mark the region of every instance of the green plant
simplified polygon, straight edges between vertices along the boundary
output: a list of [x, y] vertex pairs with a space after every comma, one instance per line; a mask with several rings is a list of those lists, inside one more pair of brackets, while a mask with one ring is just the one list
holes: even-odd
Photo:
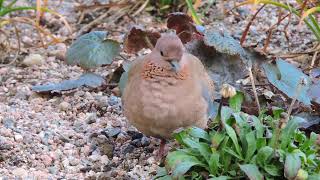
[[283, 110], [274, 108], [273, 115], [262, 114], [258, 117], [241, 112], [238, 108], [242, 101], [239, 94], [230, 99], [232, 106], [237, 108], [222, 107], [219, 125], [215, 128], [208, 131], [193, 127], [182, 131], [174, 135], [175, 139], [181, 144], [181, 149], [174, 150], [167, 155], [165, 164], [165, 168], [160, 168], [158, 173], [155, 179], [210, 179], [214, 180], [233, 179], [244, 179], [247, 177], [252, 180], [273, 179], [320, 179], [320, 162], [319, 149], [317, 149], [315, 142], [318, 134], [311, 133], [309, 138], [297, 128], [303, 119], [296, 117], [291, 117], [288, 122], [282, 116]]
[[320, 11], [320, 6], [315, 3], [310, 3], [312, 7], [309, 10], [307, 4], [309, 3], [308, 0], [296, 0], [296, 2], [299, 6], [298, 8], [292, 7], [294, 6], [289, 5], [289, 3], [284, 3], [276, 1], [270, 0], [247, 0], [237, 5], [237, 7], [249, 4], [255, 4], [253, 5], [262, 4], [268, 4], [273, 5], [277, 7], [282, 8], [294, 14], [300, 18], [300, 20], [305, 22], [308, 27], [313, 33], [319, 42], [320, 40], [320, 28], [319, 23], [317, 19], [314, 15], [313, 13], [318, 12]]

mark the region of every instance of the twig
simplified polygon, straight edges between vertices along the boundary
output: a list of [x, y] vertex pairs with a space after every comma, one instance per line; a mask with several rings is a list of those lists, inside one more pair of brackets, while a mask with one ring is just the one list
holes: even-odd
[[249, 31], [251, 24], [252, 26], [253, 21], [256, 17], [259, 12], [264, 8], [266, 4], [265, 4], [261, 6], [253, 16], [246, 27], [244, 31], [240, 40], [240, 44], [242, 45], [245, 40], [246, 37]]
[[[315, 51], [314, 55], [313, 55], [310, 67], [311, 70], [314, 66], [315, 62], [317, 58], [318, 52], [320, 51]], [[320, 45], [319, 43], [317, 46], [318, 48]]]
[[256, 88], [253, 75], [252, 71], [252, 67], [249, 67], [247, 68], [249, 72], [249, 76], [251, 81], [253, 91], [255, 99], [258, 109], [259, 113], [261, 112], [261, 109], [258, 97]]
[[141, 12], [148, 4], [150, 0], [146, 0], [144, 3], [143, 5], [142, 3], [142, 5], [136, 12], [131, 15], [134, 16], [135, 16]]
[[291, 103], [287, 112], [287, 116], [288, 115], [286, 119], [286, 121], [287, 123], [292, 112], [293, 107], [297, 99], [301, 92], [302, 87], [306, 84], [306, 80], [302, 77], [300, 80], [296, 89], [296, 91]]
[[78, 35], [80, 35], [85, 31], [86, 31], [92, 27], [93, 26], [97, 24], [109, 15], [109, 9], [108, 11], [101, 15], [99, 17], [92, 21], [88, 24], [84, 26], [78, 31]]
[[13, 22], [12, 24], [15, 30], [16, 38], [17, 36], [18, 46], [18, 50], [16, 52], [14, 59], [9, 63], [4, 65], [0, 65], [0, 67], [3, 67], [11, 65], [16, 62], [17, 59], [21, 50], [21, 44], [20, 35], [18, 30], [15, 24]]
[[268, 32], [269, 32], [265, 43], [264, 46], [263, 50], [262, 50], [265, 54], [267, 49], [267, 48], [270, 42], [270, 41], [272, 34], [273, 30], [277, 27], [275, 26], [280, 26], [278, 25], [292, 13], [288, 13], [287, 15], [283, 17], [278, 19], [278, 22], [272, 25], [267, 31]]
[[102, 4], [88, 5], [89, 6], [83, 5], [78, 6], [74, 9], [82, 11], [83, 10], [87, 10], [99, 8], [106, 8], [117, 7], [121, 8], [126, 6], [130, 4], [128, 3], [110, 3], [106, 4]]

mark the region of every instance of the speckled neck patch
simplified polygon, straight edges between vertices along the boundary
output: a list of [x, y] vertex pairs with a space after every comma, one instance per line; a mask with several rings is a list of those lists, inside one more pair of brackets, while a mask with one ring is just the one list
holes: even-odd
[[178, 73], [174, 72], [167, 68], [159, 66], [151, 62], [147, 62], [146, 64], [145, 62], [142, 72], [142, 77], [145, 79], [152, 79], [158, 76], [159, 77], [173, 77], [180, 80], [184, 80], [186, 79], [188, 75], [187, 70], [186, 68], [182, 68]]

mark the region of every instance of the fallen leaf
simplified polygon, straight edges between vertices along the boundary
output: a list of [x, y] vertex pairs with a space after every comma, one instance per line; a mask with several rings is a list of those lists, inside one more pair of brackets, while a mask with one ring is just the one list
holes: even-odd
[[51, 83], [44, 85], [37, 85], [32, 87], [32, 90], [38, 92], [59, 92], [73, 89], [83, 87], [81, 86], [86, 86], [91, 88], [95, 88], [105, 84], [105, 82], [104, 78], [96, 74], [91, 73], [87, 73], [80, 76], [79, 79], [71, 80], [65, 80], [59, 83]]
[[76, 64], [86, 69], [100, 66], [104, 64], [111, 64], [115, 56], [119, 54], [120, 47], [119, 43], [113, 40], [107, 38], [107, 32], [99, 31], [95, 31], [84, 35], [78, 38], [70, 47], [67, 51], [66, 58], [67, 63], [72, 65]]
[[158, 39], [161, 36], [159, 32], [154, 32], [148, 31], [138, 26], [133, 26], [130, 30], [126, 37], [124, 41], [124, 51], [128, 53], [135, 53], [144, 48], [150, 48], [150, 46], [155, 46], [156, 43]]

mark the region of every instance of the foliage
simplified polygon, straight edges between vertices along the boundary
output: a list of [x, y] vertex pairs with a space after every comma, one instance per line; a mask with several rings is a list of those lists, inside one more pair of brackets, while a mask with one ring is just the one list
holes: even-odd
[[67, 52], [66, 57], [68, 64], [77, 64], [85, 68], [91, 68], [99, 66], [105, 64], [111, 64], [115, 56], [119, 54], [120, 47], [119, 43], [113, 40], [107, 38], [107, 32], [99, 31], [95, 31], [84, 35], [78, 38], [70, 47]]
[[[239, 179], [247, 177], [252, 180], [273, 179], [320, 179], [320, 161], [319, 150], [315, 143], [318, 134], [311, 133], [309, 138], [301, 131], [298, 128], [299, 123], [304, 121], [302, 118], [292, 117], [283, 128], [285, 119], [280, 114], [284, 111], [280, 109], [275, 109], [272, 115], [262, 114], [258, 117], [246, 114], [242, 112], [238, 112], [238, 108], [241, 103], [239, 96], [234, 96], [235, 100], [230, 100], [236, 108], [222, 107], [221, 112], [221, 119], [219, 127], [205, 131], [201, 129], [193, 127], [182, 131], [174, 135], [175, 139], [181, 144], [181, 149], [174, 150], [167, 155], [165, 166], [159, 170], [156, 179], [210, 179], [214, 180], [221, 179]], [[237, 106], [233, 103], [239, 103]]]
[[290, 3], [281, 2], [270, 0], [247, 0], [243, 2], [242, 2], [237, 6], [240, 6], [250, 4], [255, 4], [253, 5], [262, 4], [268, 4], [273, 5], [277, 7], [282, 8], [294, 14], [300, 18], [300, 20], [305, 22], [306, 24], [316, 37], [319, 42], [320, 38], [320, 28], [319, 23], [316, 18], [315, 13], [320, 11], [320, 6], [310, 2], [311, 6], [316, 6], [314, 7], [308, 8], [307, 3], [308, 5], [308, 0], [296, 0], [296, 3], [301, 7], [297, 8], [296, 8], [292, 6], [288, 4]]
[[[77, 64], [85, 69], [94, 68], [106, 64], [111, 64], [115, 56], [119, 55], [120, 48], [120, 44], [116, 41], [107, 38], [108, 33], [101, 31], [94, 31], [89, 33], [88, 33], [81, 36], [73, 43], [67, 51], [66, 56], [66, 60], [68, 64]], [[73, 80], [67, 80], [57, 83], [49, 83], [49, 84], [33, 86], [32, 89], [33, 91], [42, 92], [59, 92], [73, 89], [85, 86], [89, 87], [94, 88], [104, 85], [106, 83], [104, 78], [99, 75], [91, 73], [85, 73], [77, 79]]]
[[31, 7], [25, 6], [15, 7], [14, 5], [16, 4], [17, 0], [14, 0], [9, 3], [6, 6], [5, 4], [5, 0], [0, 0], [0, 17], [2, 17], [6, 15], [16, 11], [29, 10], [36, 10], [36, 7]]

